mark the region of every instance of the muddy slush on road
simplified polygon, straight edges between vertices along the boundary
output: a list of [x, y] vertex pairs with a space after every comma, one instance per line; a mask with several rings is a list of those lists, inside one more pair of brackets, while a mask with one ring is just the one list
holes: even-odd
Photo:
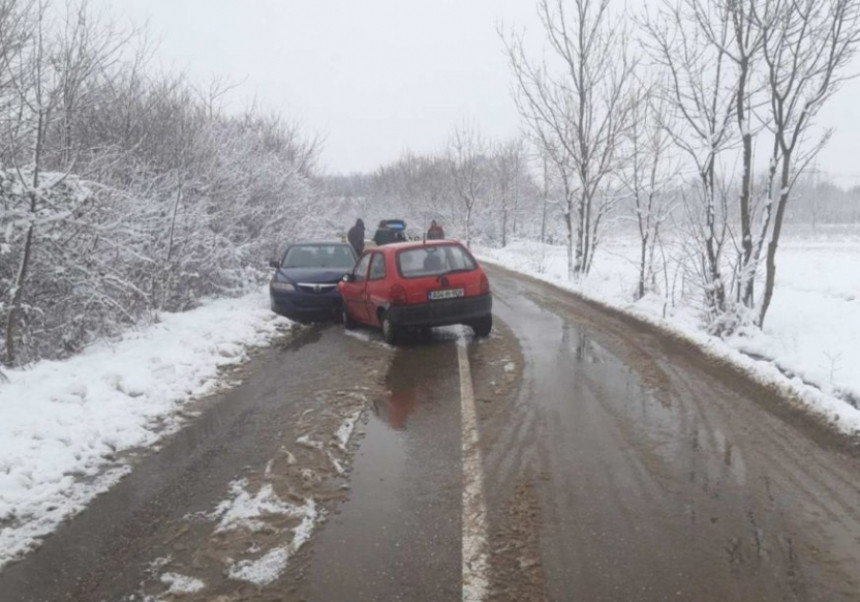
[[[474, 340], [467, 329], [440, 329], [390, 348], [370, 329], [348, 334], [333, 324], [302, 328], [273, 347], [261, 350], [241, 370], [239, 387], [197, 402], [200, 416], [136, 465], [129, 476], [47, 539], [40, 549], [0, 571], [0, 600], [195, 600], [612, 600], [858, 600], [860, 555], [860, 460], [854, 448], [787, 408], [774, 394], [654, 330], [598, 308], [552, 286], [490, 266], [496, 324], [490, 339]], [[464, 489], [472, 486], [464, 455], [474, 452], [479, 460], [480, 534], [464, 512]], [[478, 449], [464, 443], [463, 365], [469, 370]], [[475, 544], [482, 563], [468, 565]]]

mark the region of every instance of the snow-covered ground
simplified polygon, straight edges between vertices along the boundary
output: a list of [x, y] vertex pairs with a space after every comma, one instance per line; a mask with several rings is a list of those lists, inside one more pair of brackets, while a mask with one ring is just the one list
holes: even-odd
[[247, 347], [265, 344], [291, 322], [274, 315], [269, 309], [267, 293], [262, 290], [240, 298], [211, 301], [194, 310], [178, 314], [161, 313], [159, 323], [129, 331], [118, 341], [100, 343], [66, 361], [44, 361], [19, 370], [6, 371], [9, 382], [0, 385], [0, 566], [37, 544], [40, 538], [51, 532], [59, 522], [82, 509], [91, 499], [108, 488], [131, 469], [118, 454], [134, 448], [152, 445], [165, 435], [176, 430], [185, 418], [183, 407], [190, 400], [210, 392], [220, 386], [219, 367], [244, 361]]
[[661, 290], [669, 290], [675, 302], [652, 293], [634, 304], [633, 297], [638, 277], [638, 240], [634, 237], [616, 236], [606, 241], [595, 257], [592, 272], [582, 282], [571, 282], [567, 277], [566, 251], [564, 247], [521, 241], [502, 249], [478, 248], [476, 252], [480, 259], [496, 263], [578, 292], [589, 298], [629, 312], [696, 341], [710, 351], [741, 366], [761, 381], [780, 386], [795, 394], [802, 402], [826, 417], [844, 432], [855, 433], [860, 429], [860, 377], [860, 229], [843, 227], [791, 233], [784, 238], [777, 259], [777, 278], [773, 300], [762, 332], [750, 329], [723, 340], [707, 335], [703, 330], [695, 295], [688, 291], [682, 293], [683, 281], [671, 266], [657, 278]]

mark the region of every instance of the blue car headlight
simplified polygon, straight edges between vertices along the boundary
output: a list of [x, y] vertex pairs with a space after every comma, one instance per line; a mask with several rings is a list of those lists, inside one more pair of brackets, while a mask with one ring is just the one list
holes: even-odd
[[296, 290], [294, 285], [290, 283], [286, 282], [271, 282], [270, 285], [271, 289], [275, 291], [286, 292], [292, 292]]

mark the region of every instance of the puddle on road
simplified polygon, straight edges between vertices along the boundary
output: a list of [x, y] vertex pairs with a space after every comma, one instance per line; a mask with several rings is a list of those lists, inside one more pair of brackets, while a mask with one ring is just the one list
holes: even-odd
[[389, 391], [387, 398], [375, 401], [373, 405], [374, 415], [393, 430], [406, 430], [409, 415], [414, 411], [418, 400], [419, 391], [432, 386], [432, 378], [428, 378], [426, 360], [422, 354], [404, 350], [396, 355], [390, 367], [384, 384]]
[[686, 474], [688, 479], [709, 482], [729, 480], [742, 486], [746, 479], [746, 466], [741, 448], [733, 443], [725, 429], [708, 421], [696, 405], [680, 403], [666, 373], [651, 355], [631, 348], [624, 348], [624, 360], [595, 339], [587, 327], [568, 318], [544, 298], [538, 303], [527, 295], [506, 296], [507, 305], [499, 304], [500, 313], [519, 325], [518, 333], [527, 358], [524, 385], [527, 393], [520, 398], [540, 405], [540, 411], [561, 430], [574, 433], [574, 428], [563, 427], [579, 420], [579, 414], [594, 405], [609, 414], [628, 442], [636, 445], [639, 457], [660, 474]]
[[741, 451], [718, 425], [710, 423], [698, 408], [673, 401], [673, 393], [667, 389], [664, 382], [655, 382], [651, 378], [658, 369], [649, 358], [641, 358], [633, 368], [595, 341], [582, 329], [566, 324], [563, 331], [562, 344], [566, 344], [569, 356], [583, 366], [581, 374], [589, 383], [603, 407], [613, 415], [632, 440], [643, 445], [639, 452], [656, 454], [664, 462], [677, 466], [684, 465], [689, 479], [707, 482], [716, 482], [728, 479], [742, 486], [746, 479], [746, 466]]
[[688, 479], [707, 483], [729, 480], [742, 487], [746, 479], [746, 468], [742, 452], [718, 425], [712, 423], [697, 408], [675, 401], [665, 382], [656, 382], [650, 378], [658, 369], [649, 358], [642, 358], [636, 365], [637, 369], [628, 365], [594, 340], [586, 332], [568, 325], [564, 332], [571, 332], [572, 354], [582, 364], [588, 364], [588, 378], [592, 387], [599, 392], [599, 399], [605, 409], [612, 413], [632, 439], [641, 444], [640, 453], [653, 453], [664, 463], [673, 464], [675, 473], [682, 464]]
[[349, 499], [340, 506], [317, 536], [313, 546], [314, 560], [298, 593], [311, 600], [456, 599], [460, 580], [450, 576], [459, 574], [460, 429], [459, 424], [459, 383], [455, 349], [450, 339], [434, 334], [433, 339], [420, 345], [398, 347], [385, 379], [386, 394], [374, 400], [365, 427], [365, 434], [355, 455], [350, 480]]

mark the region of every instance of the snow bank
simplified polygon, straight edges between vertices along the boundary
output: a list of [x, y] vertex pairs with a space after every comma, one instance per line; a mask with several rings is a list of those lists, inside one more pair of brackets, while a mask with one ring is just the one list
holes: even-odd
[[[696, 343], [712, 355], [735, 363], [760, 382], [780, 387], [848, 434], [860, 432], [860, 411], [855, 406], [860, 400], [860, 297], [860, 232], [842, 231], [836, 233], [825, 231], [785, 237], [780, 246], [774, 297], [762, 331], [749, 329], [724, 340], [706, 334], [703, 329], [696, 300], [690, 295], [674, 295], [680, 300], [673, 306], [665, 297], [649, 294], [637, 302], [633, 301], [638, 275], [638, 240], [618, 237], [606, 241], [595, 257], [592, 272], [580, 283], [567, 279], [566, 248], [527, 241], [516, 242], [503, 249], [476, 248], [478, 258], [533, 276], [617, 309], [628, 312]], [[663, 276], [671, 289], [682, 286], [670, 268]]]
[[276, 316], [269, 309], [267, 295], [263, 290], [241, 298], [210, 301], [195, 310], [178, 314], [161, 313], [159, 323], [126, 333], [118, 342], [96, 344], [84, 352], [65, 361], [43, 361], [24, 369], [6, 371], [9, 382], [0, 387], [0, 566], [37, 544], [39, 538], [51, 532], [61, 520], [81, 510], [91, 499], [108, 488], [130, 469], [118, 456], [119, 452], [152, 444], [181, 424], [183, 405], [192, 398], [211, 392], [219, 385], [218, 367], [246, 360], [245, 346], [265, 344], [290, 321]]

